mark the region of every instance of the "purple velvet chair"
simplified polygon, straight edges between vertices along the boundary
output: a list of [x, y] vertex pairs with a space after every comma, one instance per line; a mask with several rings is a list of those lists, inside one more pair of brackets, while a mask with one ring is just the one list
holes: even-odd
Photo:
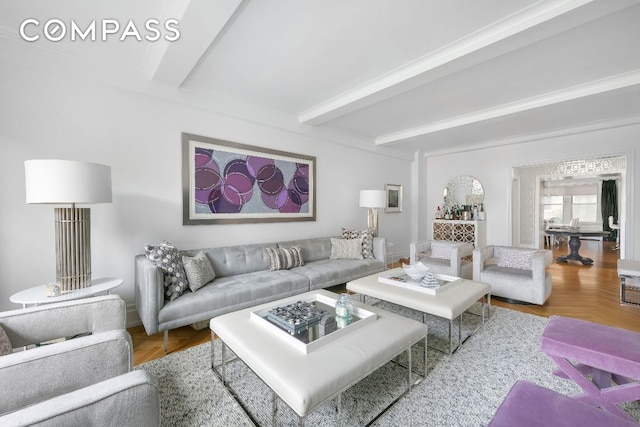
[[613, 414], [630, 419], [629, 415], [619, 409], [616, 405], [625, 402], [640, 400], [640, 347], [640, 333], [576, 319], [557, 316], [551, 316], [541, 338], [541, 349], [561, 368], [553, 374], [573, 380], [584, 392], [573, 397], [592, 406], [600, 407]]
[[638, 424], [556, 392], [526, 381], [519, 380], [513, 386], [501, 404], [488, 426], [493, 427], [537, 427], [560, 426], [598, 427], [638, 427]]

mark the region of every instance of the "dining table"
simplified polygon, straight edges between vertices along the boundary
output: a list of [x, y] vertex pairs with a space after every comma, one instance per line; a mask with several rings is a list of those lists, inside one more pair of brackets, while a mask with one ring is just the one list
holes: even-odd
[[576, 261], [580, 262], [584, 265], [593, 265], [593, 259], [579, 255], [579, 249], [581, 245], [581, 238], [590, 237], [609, 237], [610, 231], [596, 230], [588, 228], [554, 227], [549, 227], [544, 232], [548, 234], [562, 236], [567, 236], [569, 240], [568, 244], [570, 252], [566, 255], [557, 257], [555, 262], [562, 263], [566, 263], [569, 261]]

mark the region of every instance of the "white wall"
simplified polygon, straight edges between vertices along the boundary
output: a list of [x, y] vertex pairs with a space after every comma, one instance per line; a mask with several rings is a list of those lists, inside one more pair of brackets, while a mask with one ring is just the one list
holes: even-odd
[[[14, 292], [55, 280], [53, 205], [25, 205], [23, 160], [38, 158], [54, 158], [89, 161], [110, 165], [112, 169], [113, 204], [92, 205], [92, 255], [93, 277], [121, 277], [126, 281], [115, 293], [120, 294], [132, 309], [134, 302], [134, 254], [142, 253], [144, 244], [169, 240], [179, 248], [197, 248], [340, 234], [341, 227], [366, 228], [366, 209], [358, 207], [358, 190], [370, 188], [384, 189], [385, 183], [402, 184], [406, 195], [411, 194], [411, 163], [303, 135], [304, 131], [294, 133], [126, 91], [77, 80], [67, 80], [32, 71], [11, 69], [4, 64], [0, 69], [0, 147], [0, 186], [2, 197], [0, 212], [0, 234], [3, 265], [0, 293], [0, 310], [19, 308], [8, 300]], [[181, 131], [317, 157], [317, 221], [301, 222], [242, 225], [182, 226], [181, 162]], [[400, 214], [379, 212], [380, 234], [408, 251], [410, 234], [411, 197], [405, 197], [405, 211]]]
[[636, 225], [640, 220], [640, 213], [636, 208], [640, 202], [640, 185], [637, 185], [637, 177], [640, 172], [640, 157], [637, 152], [640, 142], [640, 125], [634, 125], [565, 136], [524, 143], [494, 147], [459, 153], [427, 157], [421, 156], [419, 160], [419, 178], [420, 198], [418, 202], [418, 234], [421, 239], [431, 238], [430, 227], [436, 208], [443, 203], [442, 192], [448, 181], [457, 175], [470, 175], [476, 177], [483, 185], [485, 192], [484, 204], [487, 218], [486, 233], [486, 244], [506, 245], [511, 244], [511, 213], [512, 170], [514, 166], [532, 165], [562, 160], [576, 160], [601, 156], [624, 155], [628, 157], [625, 219], [626, 235], [626, 258], [632, 258], [640, 255], [640, 239], [638, 235], [640, 229]]

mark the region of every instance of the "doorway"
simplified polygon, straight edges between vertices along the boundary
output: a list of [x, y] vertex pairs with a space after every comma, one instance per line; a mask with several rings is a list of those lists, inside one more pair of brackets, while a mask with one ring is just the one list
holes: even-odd
[[[544, 225], [545, 209], [543, 198], [550, 195], [553, 187], [557, 193], [562, 193], [563, 222], [567, 223], [572, 219], [573, 210], [588, 209], [591, 207], [580, 206], [580, 198], [574, 198], [574, 192], [584, 192], [596, 185], [596, 196], [604, 179], [614, 177], [618, 185], [618, 223], [625, 224], [627, 204], [626, 196], [627, 190], [627, 156], [616, 156], [551, 162], [527, 166], [518, 166], [513, 168], [513, 185], [519, 187], [512, 190], [512, 245], [535, 248], [544, 248]], [[626, 226], [620, 229], [620, 257], [624, 257], [626, 248], [625, 242]], [[601, 226], [602, 216], [596, 213], [594, 218], [590, 218], [593, 227]]]

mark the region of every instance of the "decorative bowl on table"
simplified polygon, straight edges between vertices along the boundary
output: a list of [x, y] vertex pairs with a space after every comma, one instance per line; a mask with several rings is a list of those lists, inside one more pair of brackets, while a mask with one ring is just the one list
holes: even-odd
[[430, 272], [429, 268], [421, 262], [418, 262], [412, 265], [403, 264], [403, 269], [406, 274], [414, 280], [420, 281]]

